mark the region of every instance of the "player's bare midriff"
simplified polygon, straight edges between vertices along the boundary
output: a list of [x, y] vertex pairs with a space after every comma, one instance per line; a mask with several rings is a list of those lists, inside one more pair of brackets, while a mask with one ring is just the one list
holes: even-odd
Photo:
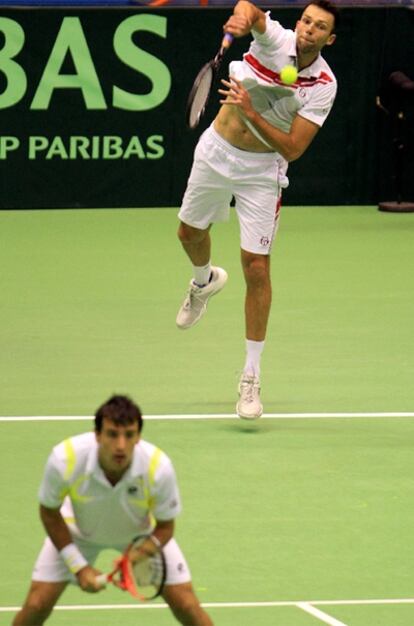
[[239, 149], [252, 152], [275, 152], [260, 141], [250, 130], [242, 120], [236, 108], [230, 105], [223, 105], [216, 116], [214, 123], [214, 128], [219, 135], [229, 143]]

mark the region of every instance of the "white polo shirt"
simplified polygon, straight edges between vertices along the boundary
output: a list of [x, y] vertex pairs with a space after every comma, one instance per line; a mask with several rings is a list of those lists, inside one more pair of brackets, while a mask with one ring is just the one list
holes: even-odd
[[[331, 69], [320, 54], [310, 66], [299, 72], [297, 81], [292, 85], [288, 86], [283, 83], [280, 77], [280, 71], [287, 65], [297, 66], [296, 33], [292, 30], [283, 28], [279, 22], [271, 20], [269, 11], [266, 15], [266, 31], [262, 34], [252, 31], [253, 39], [248, 52], [244, 56], [242, 61], [234, 61], [230, 63], [229, 74], [239, 80], [249, 92], [254, 109], [271, 124], [285, 132], [289, 132], [293, 120], [297, 114], [313, 122], [319, 126], [322, 126], [332, 107], [337, 91], [337, 82]], [[266, 143], [253, 126], [245, 119], [247, 125], [253, 133]]]
[[174, 469], [170, 460], [161, 450], [150, 443], [142, 440], [135, 446], [132, 463], [118, 483], [113, 486], [107, 479], [98, 462], [98, 446], [94, 433], [90, 432], [69, 438], [54, 447], [48, 459], [39, 492], [39, 501], [43, 506], [60, 509], [74, 536], [89, 543], [116, 548], [129, 542], [137, 535], [150, 533], [154, 525], [156, 519], [161, 521], [175, 518], [181, 512], [181, 502]]

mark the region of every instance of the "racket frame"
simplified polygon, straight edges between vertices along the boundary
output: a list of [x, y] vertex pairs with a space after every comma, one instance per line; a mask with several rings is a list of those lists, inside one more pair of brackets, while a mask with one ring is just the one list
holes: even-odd
[[[120, 558], [116, 560], [114, 569], [108, 574], [101, 574], [96, 577], [98, 584], [104, 587], [109, 583], [112, 583], [131, 594], [135, 598], [143, 602], [147, 602], [156, 598], [161, 594], [165, 583], [166, 575], [166, 561], [162, 550], [160, 550], [152, 557], [148, 555], [147, 559], [159, 559], [162, 569], [162, 577], [159, 586], [153, 588], [157, 591], [152, 595], [148, 597], [142, 594], [136, 582], [133, 570], [133, 564], [128, 556], [129, 546], [127, 550]], [[146, 541], [146, 536], [142, 541]], [[135, 547], [137, 545], [134, 540]]]
[[[187, 100], [186, 117], [187, 126], [191, 129], [195, 129], [203, 116], [210, 97], [211, 89], [225, 54], [235, 38], [229, 33], [225, 33], [220, 48], [214, 58], [205, 64], [198, 73], [194, 81]], [[208, 71], [211, 71], [211, 77], [210, 84], [204, 99], [204, 102], [195, 116], [195, 121], [191, 123], [194, 102], [200, 85], [204, 77]]]

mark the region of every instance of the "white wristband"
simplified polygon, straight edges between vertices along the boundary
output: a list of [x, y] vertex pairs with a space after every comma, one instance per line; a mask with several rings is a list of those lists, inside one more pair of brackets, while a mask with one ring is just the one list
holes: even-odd
[[88, 565], [88, 563], [82, 554], [79, 549], [74, 543], [70, 543], [61, 550], [60, 549], [60, 554], [65, 564], [72, 574], [76, 574], [78, 572], [83, 568]]

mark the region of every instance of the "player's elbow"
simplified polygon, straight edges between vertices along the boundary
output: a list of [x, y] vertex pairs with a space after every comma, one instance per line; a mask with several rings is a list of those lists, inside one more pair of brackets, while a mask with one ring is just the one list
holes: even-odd
[[305, 149], [300, 147], [293, 144], [291, 145], [287, 145], [281, 152], [282, 156], [289, 162], [292, 162], [300, 158], [305, 151]]
[[290, 163], [296, 160], [300, 157], [300, 155], [297, 151], [286, 149], [279, 149], [277, 150], [286, 161]]
[[297, 151], [293, 151], [290, 153], [289, 154], [286, 159], [288, 162], [292, 162], [297, 160], [302, 156], [303, 152], [304, 151], [295, 150]]
[[304, 152], [306, 148], [301, 145], [301, 144], [294, 141], [286, 134], [281, 141], [280, 136], [275, 137], [274, 139], [268, 142], [286, 161], [291, 162], [297, 160]]

